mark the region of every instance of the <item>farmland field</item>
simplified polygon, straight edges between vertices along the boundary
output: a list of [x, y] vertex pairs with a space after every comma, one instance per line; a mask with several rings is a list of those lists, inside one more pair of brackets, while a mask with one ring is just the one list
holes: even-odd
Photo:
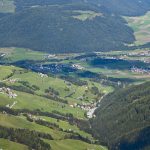
[[144, 16], [132, 17], [125, 17], [130, 27], [132, 27], [134, 31], [134, 33], [136, 40], [135, 44], [138, 45], [144, 44], [150, 42], [150, 24], [149, 26], [150, 22], [150, 12], [147, 12]]
[[5, 55], [5, 62], [15, 62], [21, 60], [43, 60], [45, 55], [47, 54], [45, 53], [33, 51], [29, 49], [19, 48], [0, 48], [0, 53], [4, 53]]
[[65, 135], [63, 132], [58, 132], [60, 131], [50, 129], [50, 128], [39, 125], [33, 122], [33, 123], [26, 120], [24, 117], [20, 116], [18, 117], [10, 115], [11, 116], [0, 114], [0, 125], [2, 126], [14, 128], [19, 128], [33, 130], [45, 133], [47, 133], [51, 134], [54, 139], [63, 139]]
[[63, 150], [83, 150], [87, 149], [102, 150], [107, 150], [107, 148], [101, 146], [95, 145], [91, 145], [83, 142], [72, 140], [61, 140], [57, 141], [46, 141], [51, 144], [52, 148], [52, 150], [58, 150], [62, 149]]
[[27, 146], [21, 144], [15, 143], [17, 142], [12, 142], [8, 140], [0, 138], [0, 149], [9, 150], [28, 150]]
[[15, 12], [15, 8], [14, 1], [12, 0], [0, 0], [0, 12], [3, 13], [11, 13]]
[[88, 20], [88, 19], [91, 20], [98, 16], [103, 16], [103, 14], [94, 12], [95, 11], [86, 11], [79, 10], [75, 11], [72, 11], [75, 13], [80, 15], [74, 15], [73, 18], [83, 21]]

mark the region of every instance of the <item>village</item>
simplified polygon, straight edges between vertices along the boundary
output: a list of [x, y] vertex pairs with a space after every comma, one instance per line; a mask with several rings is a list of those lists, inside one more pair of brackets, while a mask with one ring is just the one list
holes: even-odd
[[38, 120], [44, 121], [46, 120], [42, 118], [31, 114], [29, 113], [28, 112], [27, 117], [28, 117], [34, 121], [40, 121]]
[[132, 73], [137, 73], [150, 75], [150, 70], [136, 67], [132, 67], [131, 70]]
[[133, 52], [128, 53], [129, 56], [140, 56], [138, 57], [143, 56], [149, 57], [150, 55], [150, 50], [143, 50], [145, 51]]
[[99, 103], [94, 102], [88, 103], [84, 103], [84, 102], [81, 104], [77, 104], [77, 103], [70, 105], [70, 107], [75, 108], [79, 108], [87, 112], [87, 114], [86, 112], [87, 118], [94, 118], [95, 116], [95, 114], [94, 113], [97, 108], [97, 104]]
[[[10, 88], [9, 88], [4, 87], [0, 88], [0, 94], [5, 94], [6, 95], [11, 99], [15, 99], [18, 95], [11, 90]], [[19, 102], [15, 101], [14, 100], [13, 104], [7, 104], [6, 107], [11, 109]]]

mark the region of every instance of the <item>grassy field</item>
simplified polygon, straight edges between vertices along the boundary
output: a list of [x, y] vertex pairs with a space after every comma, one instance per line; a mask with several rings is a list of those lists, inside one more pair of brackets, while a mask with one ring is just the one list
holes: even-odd
[[74, 18], [82, 21], [85, 21], [89, 19], [90, 20], [94, 19], [94, 18], [99, 16], [103, 16], [103, 14], [101, 13], [97, 13], [93, 11], [88, 11], [79, 10], [75, 11], [72, 11], [75, 13], [80, 15], [76, 15], [72, 17]]
[[[57, 91], [59, 91], [59, 96], [67, 100], [68, 100], [69, 104], [80, 103], [81, 103], [87, 100], [90, 101], [95, 101], [96, 95], [92, 94], [90, 90], [93, 86], [94, 86], [98, 88], [100, 92], [104, 93], [112, 91], [112, 87], [103, 86], [98, 83], [94, 82], [90, 82], [86, 79], [88, 83], [88, 86], [79, 86], [72, 84], [71, 83], [70, 90], [68, 91], [64, 90], [69, 87], [68, 86], [64, 80], [58, 78], [52, 77], [48, 77], [42, 78], [36, 73], [32, 72], [27, 72], [21, 73], [16, 72], [11, 78], [12, 79], [17, 79], [20, 81], [26, 81], [31, 85], [35, 85], [39, 87], [39, 89], [35, 93], [39, 95], [43, 95], [44, 94], [46, 89], [50, 87], [54, 88]], [[40, 109], [41, 111], [45, 111], [52, 112], [53, 110], [57, 110], [63, 113], [71, 113], [76, 117], [80, 118], [84, 118], [84, 113], [86, 112], [78, 108], [73, 108], [68, 105], [63, 104], [58, 102], [47, 99], [40, 96], [30, 94], [22, 92], [14, 91], [18, 95], [17, 97], [14, 101], [17, 101], [17, 104], [12, 108], [20, 109], [27, 108], [31, 110]], [[6, 77], [8, 74], [12, 72], [12, 68], [16, 70], [20, 69], [16, 67], [10, 67], [4, 66], [0, 68], [2, 69], [3, 74], [2, 78]], [[7, 95], [4, 95], [0, 94], [1, 99], [4, 99], [1, 101], [1, 105], [5, 105], [10, 104], [10, 105], [14, 102], [9, 99]], [[11, 83], [7, 80], [3, 82], [10, 86], [14, 85], [18, 86], [22, 84], [17, 82], [15, 83]], [[84, 101], [80, 101], [79, 102], [78, 97], [84, 96], [82, 95], [86, 94], [87, 99], [82, 100]], [[75, 93], [71, 96], [69, 98], [65, 98], [65, 96], [72, 92], [75, 91]], [[7, 69], [7, 73], [3, 71]], [[88, 92], [85, 91], [89, 90], [88, 91]]]
[[55, 140], [59, 139], [63, 139], [66, 134], [60, 131], [54, 130], [44, 126], [36, 124], [35, 122], [30, 122], [25, 119], [25, 117], [21, 116], [16, 116], [10, 115], [0, 114], [0, 125], [5, 127], [18, 128], [33, 130], [41, 132], [50, 134]]
[[[10, 109], [17, 109], [22, 110], [20, 109], [36, 110], [38, 109], [43, 112], [53, 112], [55, 109], [59, 112], [64, 114], [69, 113], [73, 114], [74, 117], [82, 119], [88, 119], [84, 117], [85, 111], [77, 107], [75, 108], [70, 107], [70, 105], [55, 101], [39, 96], [40, 95], [44, 94], [45, 89], [52, 86], [55, 90], [59, 91], [61, 97], [65, 98], [69, 91], [64, 91], [68, 86], [64, 80], [54, 77], [46, 77], [42, 79], [39, 74], [16, 67], [12, 66], [1, 66], [0, 69], [2, 73], [0, 77], [1, 81], [7, 85], [5, 86], [19, 86], [22, 84], [17, 81], [14, 83], [9, 82], [10, 79], [17, 79], [20, 81], [27, 81], [31, 85], [35, 85], [39, 87], [39, 90], [35, 92], [35, 95], [31, 94], [14, 90], [11, 90], [18, 95], [15, 99], [10, 99], [6, 93], [0, 93], [0, 106], [4, 107], [9, 104], [11, 106], [15, 102], [17, 103]], [[72, 144], [74, 145], [74, 149], [78, 148], [82, 149], [89, 148], [97, 150], [101, 150], [102, 147], [96, 145], [92, 145], [79, 141], [73, 140], [69, 141], [64, 139], [69, 133], [64, 132], [57, 129], [52, 129], [42, 125], [40, 125], [34, 122], [30, 122], [23, 116], [15, 116], [7, 114], [0, 114], [0, 125], [9, 128], [19, 128], [33, 130], [44, 133], [49, 133], [54, 139], [54, 141], [49, 141], [54, 150], [60, 148], [65, 149], [72, 150]], [[91, 135], [81, 130], [75, 125], [68, 124], [69, 122], [56, 119], [44, 116], [36, 116], [50, 123], [54, 123], [64, 130], [71, 130], [75, 133], [77, 133], [84, 137], [89, 139], [93, 141], [94, 139]], [[69, 100], [71, 105], [71, 103], [78, 102], [77, 97], [82, 96], [87, 88], [86, 86], [78, 86], [71, 83], [71, 88], [69, 92], [76, 91], [72, 96], [68, 98], [68, 102]], [[104, 92], [104, 88], [97, 83], [91, 82], [86, 79], [88, 83], [88, 89], [94, 86], [98, 87], [100, 91]], [[86, 95], [91, 99], [95, 97], [90, 91]], [[7, 76], [11, 74], [15, 70], [16, 70], [14, 74], [7, 80]], [[7, 146], [6, 144], [3, 140], [3, 144], [6, 148]], [[70, 145], [68, 145], [68, 141], [69, 142], [73, 143]], [[80, 146], [76, 147], [77, 144], [80, 144]], [[63, 141], [59, 141], [60, 140], [65, 140]], [[6, 78], [5, 80], [2, 79]], [[67, 145], [67, 147], [64, 146]]]
[[80, 130], [76, 125], [72, 125], [65, 121], [59, 120], [59, 121], [58, 123], [57, 119], [52, 118], [43, 116], [40, 116], [41, 118], [49, 122], [51, 122], [59, 125], [59, 127], [65, 130], [71, 129], [73, 131], [77, 133], [78, 133], [84, 137], [89, 137], [87, 138], [93, 139], [91, 135], [85, 132]]
[[[91, 87], [95, 86], [98, 87], [99, 91], [103, 93], [104, 91], [104, 94], [106, 90], [108, 92], [112, 91], [112, 88], [108, 86], [102, 86], [101, 84], [88, 81], [87, 79], [85, 80], [89, 82], [87, 86], [78, 86], [70, 83], [72, 85], [68, 87], [67, 83], [68, 83], [63, 80], [56, 77], [47, 77], [41, 78], [38, 73], [28, 72], [26, 73], [20, 74], [16, 74], [12, 77], [10, 78], [14, 79], [16, 78], [21, 80], [22, 81], [26, 81], [30, 83], [31, 85], [35, 85], [41, 88], [36, 92], [39, 94], [44, 94], [45, 90], [51, 87], [57, 91], [59, 91], [59, 96], [64, 98], [68, 100], [69, 103], [73, 103], [77, 102], [79, 103], [81, 102], [77, 100], [79, 96], [80, 97], [84, 95], [84, 94], [87, 94], [89, 100], [91, 101], [95, 101], [95, 95], [90, 92], [90, 90], [86, 93], [84, 92], [88, 89], [91, 89]], [[68, 98], [65, 98], [68, 94], [73, 92], [74, 91], [75, 91], [73, 95]], [[69, 90], [66, 90], [67, 89]]]
[[7, 150], [28, 150], [28, 147], [24, 145], [17, 143], [4, 139], [0, 138], [0, 149]]
[[[124, 79], [125, 78], [138, 80], [136, 81], [139, 82], [139, 80], [144, 80], [146, 81], [150, 79], [149, 75], [148, 74], [144, 74], [144, 75], [140, 73], [134, 73], [129, 70], [126, 70], [112, 69], [98, 67], [94, 67], [87, 64], [83, 64], [85, 65], [81, 65], [83, 66], [89, 71], [97, 73], [100, 73], [106, 76], [107, 77], [120, 78]], [[134, 59], [139, 61], [143, 61], [141, 59], [143, 58], [137, 58], [137, 60], [134, 56], [134, 58], [130, 57], [126, 57], [127, 60], [134, 60]], [[105, 90], [109, 92], [111, 92], [113, 90], [112, 87], [107, 86], [103, 88], [105, 89]], [[114, 54], [113, 52], [112, 55]]]
[[127, 21], [130, 27], [131, 26], [133, 28], [136, 39], [136, 40], [135, 44], [138, 45], [144, 44], [150, 42], [150, 12], [146, 13], [144, 16], [136, 17], [125, 17], [125, 18]]
[[[50, 128], [40, 125], [36, 124], [35, 122], [31, 122], [27, 121], [25, 117], [23, 116], [15, 116], [11, 115], [3, 114], [0, 113], [0, 125], [3, 126], [11, 128], [17, 128], [28, 129], [32, 131], [33, 130], [40, 132], [47, 133], [51, 135], [54, 139], [55, 140], [50, 142], [50, 144], [52, 144], [52, 146], [60, 148], [60, 147], [64, 148], [65, 142], [69, 141], [68, 140], [64, 140], [64, 142], [60, 141], [60, 142], [57, 141], [62, 140], [63, 140], [67, 133], [60, 131], [54, 130]], [[62, 121], [57, 122], [56, 119], [51, 118], [42, 116], [39, 117], [49, 122], [58, 124], [59, 126], [65, 130], [67, 130], [71, 129], [75, 132], [78, 133], [84, 137], [88, 137], [89, 139], [93, 140], [92, 136], [89, 134], [83, 131], [82, 131], [74, 125], [70, 125], [68, 122]], [[89, 146], [97, 149], [94, 150], [101, 150], [100, 146], [92, 145], [90, 145], [86, 143], [74, 140], [71, 140], [72, 144], [70, 142], [69, 150], [71, 150], [71, 146], [74, 142], [74, 145], [77, 141], [77, 145], [79, 143], [81, 143], [84, 147], [80, 147], [82, 148], [86, 147], [84, 146]], [[2, 144], [5, 146], [6, 143], [4, 143]], [[60, 143], [64, 143], [64, 145], [62, 144]], [[74, 148], [76, 148], [75, 146]], [[53, 149], [55, 150], [55, 148]], [[67, 146], [67, 143], [66, 144]]]
[[50, 141], [46, 140], [46, 142], [51, 144], [52, 148], [52, 150], [61, 150], [59, 149], [64, 150], [107, 150], [106, 148], [98, 145], [88, 144], [77, 140], [73, 140], [67, 139], [69, 140], [62, 140], [54, 141]]
[[12, 105], [15, 100], [18, 103], [12, 108], [17, 109], [25, 109], [34, 110], [38, 109], [44, 112], [51, 112], [55, 110], [62, 113], [72, 113], [75, 117], [80, 118], [85, 118], [84, 115], [84, 111], [78, 108], [73, 108], [68, 105], [63, 104], [58, 102], [53, 101], [49, 99], [44, 98], [39, 96], [34, 95], [25, 93], [23, 92], [13, 91], [18, 95], [16, 99], [10, 99], [7, 95], [1, 94], [0, 93], [0, 97], [1, 103], [0, 101], [0, 106], [6, 106], [8, 104]]
[[[54, 101], [53, 101], [49, 99], [23, 92], [16, 91], [12, 91], [18, 95], [16, 99], [11, 99], [5, 94], [0, 94], [0, 106], [5, 106], [8, 104], [12, 105], [14, 101], [17, 101], [17, 104], [12, 108], [19, 109], [24, 109], [24, 108], [32, 110], [39, 109], [42, 111], [53, 112], [51, 111], [57, 110], [62, 113], [71, 113], [75, 116], [80, 118], [84, 118], [84, 111], [78, 108], [72, 108], [68, 105]], [[38, 75], [39, 74], [29, 72], [29, 75], [28, 73], [23, 76], [30, 80], [27, 80], [28, 81], [40, 87], [40, 90], [38, 94], [39, 94], [43, 93], [45, 89], [49, 87], [49, 83], [51, 83], [52, 83], [55, 88], [55, 85], [60, 85], [59, 83], [64, 83], [63, 80], [60, 80], [56, 81], [54, 84], [53, 81], [55, 79], [49, 79], [48, 78], [49, 82], [48, 84], [41, 84], [42, 81]], [[1, 75], [0, 73], [0, 78], [2, 79], [4, 78], [11, 73], [12, 73], [12, 68], [16, 70], [20, 68], [13, 67], [1, 66], [0, 69], [2, 73]], [[63, 88], [63, 84], [58, 88], [59, 89]], [[14, 78], [20, 78], [20, 76], [14, 76]], [[24, 78], [22, 78], [20, 79], [24, 79], [23, 81], [26, 81]], [[10, 83], [9, 83], [7, 84], [12, 85], [14, 85]], [[16, 86], [18, 84], [16, 83], [15, 83]], [[41, 86], [41, 85], [45, 85], [43, 86], [45, 87]], [[3, 83], [7, 83], [7, 80], [6, 82]], [[57, 82], [57, 84], [55, 83]], [[59, 82], [60, 81], [62, 82]], [[37, 83], [39, 84], [36, 84]]]
[[15, 12], [15, 8], [14, 1], [12, 0], [0, 0], [0, 12], [3, 13], [11, 13]]
[[14, 62], [22, 60], [43, 60], [45, 55], [47, 54], [45, 53], [40, 52], [29, 50], [31, 49], [17, 48], [0, 48], [0, 53], [3, 53], [7, 55], [3, 58], [5, 58], [5, 62]]
[[13, 71], [13, 67], [8, 66], [2, 67], [4, 66], [0, 66], [0, 80], [2, 80], [6, 78], [8, 77], [6, 76], [9, 76]]

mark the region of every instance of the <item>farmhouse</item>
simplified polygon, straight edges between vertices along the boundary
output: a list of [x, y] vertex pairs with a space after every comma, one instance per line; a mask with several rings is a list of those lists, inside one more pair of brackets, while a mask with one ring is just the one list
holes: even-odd
[[73, 64], [72, 67], [76, 69], [83, 70], [85, 68], [83, 67], [79, 64]]
[[17, 94], [12, 92], [13, 91], [9, 88], [3, 87], [4, 88], [0, 88], [0, 93], [5, 94], [7, 94], [9, 98], [16, 98], [17, 96]]
[[46, 74], [40, 73], [39, 74], [39, 75], [41, 78], [48, 77]]

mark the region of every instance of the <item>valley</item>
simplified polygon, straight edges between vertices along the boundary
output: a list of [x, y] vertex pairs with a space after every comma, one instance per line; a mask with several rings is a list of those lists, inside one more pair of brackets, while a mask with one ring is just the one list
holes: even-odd
[[0, 0], [0, 150], [150, 150], [150, 62], [150, 0], [65, 0]]
[[[110, 93], [117, 89], [127, 87], [134, 84], [140, 84], [150, 80], [150, 63], [148, 59], [149, 58], [147, 54], [144, 55], [142, 50], [138, 50], [130, 52], [128, 51], [119, 52], [119, 51], [114, 52], [81, 54], [51, 54], [33, 51], [28, 49], [18, 48], [0, 48], [1, 55], [0, 62], [1, 63], [0, 70], [0, 127], [16, 129], [25, 129], [30, 131], [34, 130], [35, 133], [49, 134], [53, 139], [39, 137], [43, 142], [51, 146], [52, 149], [57, 150], [58, 148], [71, 150], [72, 144], [80, 143], [80, 147], [72, 146], [75, 148], [82, 149], [91, 147], [91, 149], [100, 150], [107, 149], [106, 147], [102, 147], [93, 136], [91, 129], [89, 120], [96, 117], [95, 112], [96, 108], [101, 107], [101, 102]], [[19, 142], [16, 143], [23, 144], [21, 149], [26, 149], [26, 146], [33, 147], [32, 145], [26, 145], [26, 142]], [[148, 71], [133, 71], [133, 66]], [[10, 141], [17, 142], [13, 140], [3, 142], [12, 145]], [[6, 137], [2, 136], [2, 141]], [[3, 144], [4, 149], [7, 145]], [[71, 143], [66, 146], [67, 142]], [[142, 57], [138, 56], [142, 53]]]

